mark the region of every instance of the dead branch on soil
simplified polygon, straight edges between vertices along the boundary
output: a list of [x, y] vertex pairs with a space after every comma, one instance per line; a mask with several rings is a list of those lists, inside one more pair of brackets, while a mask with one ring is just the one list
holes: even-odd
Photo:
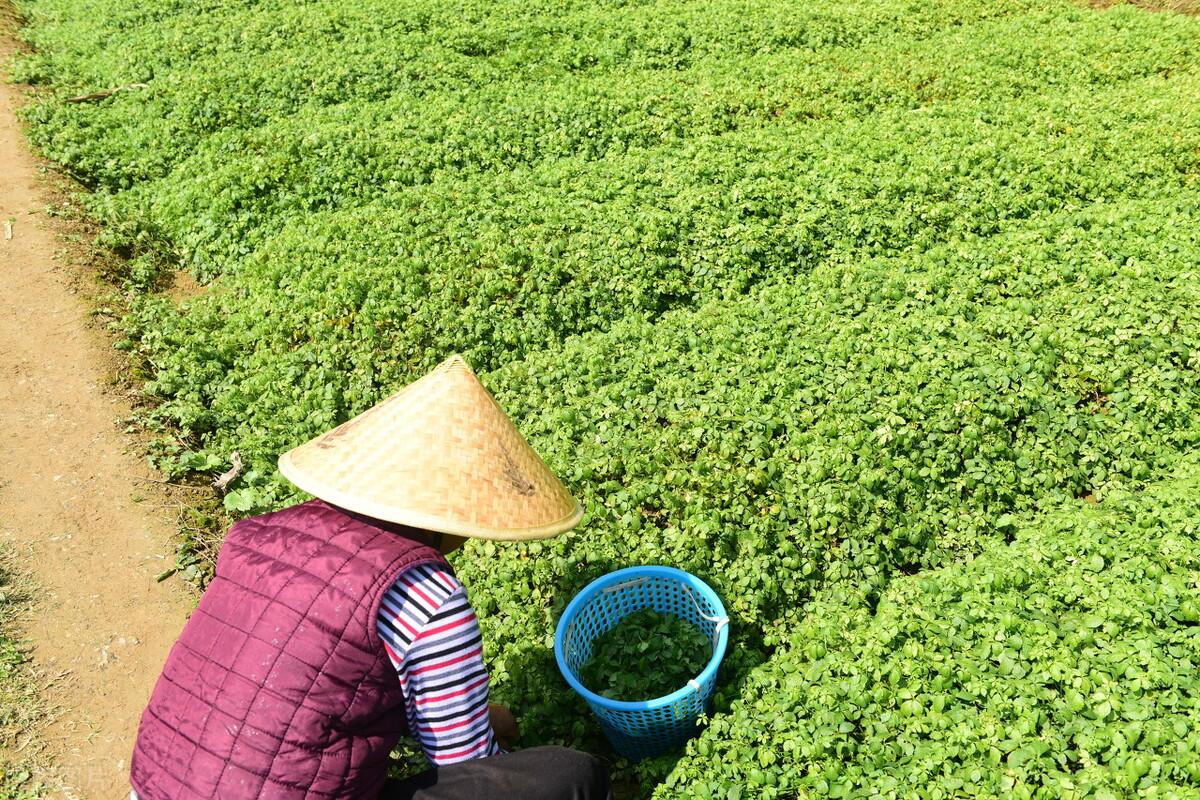
[[65, 99], [65, 102], [72, 103], [77, 103], [88, 102], [107, 98], [119, 92], [144, 89], [149, 88], [149, 85], [144, 83], [131, 83], [99, 91], [73, 97]]
[[223, 493], [229, 484], [239, 475], [243, 467], [239, 452], [233, 451], [230, 458], [232, 467], [214, 480], [212, 484], [213, 488]]

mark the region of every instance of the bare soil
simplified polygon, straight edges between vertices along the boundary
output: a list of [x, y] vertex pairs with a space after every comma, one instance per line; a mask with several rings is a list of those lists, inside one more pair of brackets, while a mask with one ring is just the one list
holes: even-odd
[[[155, 576], [173, 563], [174, 513], [161, 505], [163, 494], [152, 490], [153, 474], [136, 454], [138, 443], [118, 429], [116, 421], [130, 414], [114, 379], [111, 341], [91, 323], [87, 300], [98, 288], [71, 254], [83, 251], [65, 240], [78, 235], [68, 224], [45, 213], [54, 195], [41, 164], [31, 155], [14, 111], [22, 102], [22, 91], [0, 80], [0, 368], [0, 543], [8, 544], [39, 590], [22, 633], [32, 642], [35, 666], [43, 677], [43, 700], [50, 712], [31, 736], [55, 771], [46, 778], [57, 797], [127, 798], [129, 759], [139, 716], [168, 651], [194, 602], [177, 582], [156, 583]], [[15, 47], [0, 25], [0, 65], [6, 64]]]

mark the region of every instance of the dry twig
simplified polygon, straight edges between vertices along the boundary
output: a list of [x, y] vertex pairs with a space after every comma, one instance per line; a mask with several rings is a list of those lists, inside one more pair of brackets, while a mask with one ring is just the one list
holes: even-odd
[[64, 102], [73, 103], [77, 103], [88, 102], [107, 98], [119, 92], [133, 90], [143, 89], [148, 88], [148, 84], [142, 83], [131, 83], [108, 89], [68, 98]]
[[215, 479], [212, 484], [214, 488], [219, 491], [224, 492], [229, 484], [239, 475], [243, 467], [240, 455], [237, 451], [233, 451], [230, 458], [232, 467]]

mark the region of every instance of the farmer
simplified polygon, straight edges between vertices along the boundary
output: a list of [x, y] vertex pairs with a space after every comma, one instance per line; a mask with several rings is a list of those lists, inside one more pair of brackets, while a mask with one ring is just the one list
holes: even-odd
[[[507, 708], [488, 705], [488, 682], [476, 617], [445, 556], [470, 537], [514, 541], [551, 537], [574, 527], [583, 514], [579, 505], [532, 449], [462, 359], [455, 356], [418, 381], [340, 426], [284, 454], [278, 464], [283, 475], [318, 499], [234, 524], [221, 549], [214, 578], [170, 653], [140, 723], [131, 769], [132, 796], [141, 800], [388, 798], [600, 799], [608, 795], [608, 775], [598, 758], [563, 748], [544, 747], [506, 753], [519, 732]], [[386, 780], [389, 753], [405, 733], [417, 739], [433, 769], [405, 781]]]

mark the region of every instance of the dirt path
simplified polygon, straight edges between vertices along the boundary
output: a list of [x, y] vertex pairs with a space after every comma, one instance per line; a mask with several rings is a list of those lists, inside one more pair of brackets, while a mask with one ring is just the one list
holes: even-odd
[[[107, 392], [106, 343], [88, 324], [87, 308], [74, 283], [87, 284], [57, 257], [62, 249], [53, 220], [42, 211], [50, 199], [12, 111], [21, 101], [20, 91], [0, 81], [0, 319], [0, 543], [9, 544], [42, 590], [26, 630], [35, 647], [34, 660], [50, 681], [45, 693], [52, 717], [40, 736], [50, 760], [58, 765], [64, 787], [56, 791], [73, 798], [127, 798], [128, 761], [139, 715], [162, 663], [193, 602], [175, 583], [156, 584], [153, 576], [171, 562], [172, 514], [134, 500], [149, 493], [135, 481], [148, 475], [114, 422], [128, 410]], [[13, 50], [0, 29], [0, 66]]]

